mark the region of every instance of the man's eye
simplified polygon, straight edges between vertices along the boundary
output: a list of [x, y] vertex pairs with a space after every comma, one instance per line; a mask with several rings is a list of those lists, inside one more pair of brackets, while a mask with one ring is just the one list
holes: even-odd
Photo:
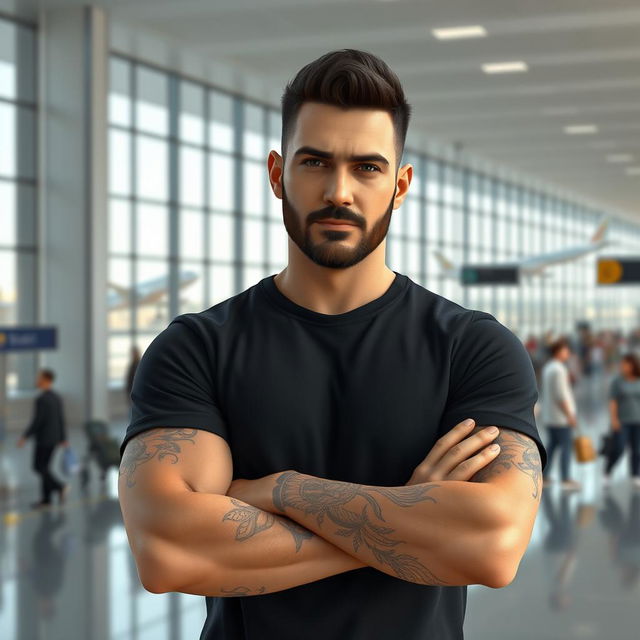
[[[309, 158], [302, 161], [301, 164], [307, 166], [319, 166], [317, 165], [312, 165], [308, 163], [313, 163], [317, 162], [322, 163], [322, 160], [315, 158]], [[377, 171], [380, 171], [379, 167], [375, 165], [367, 163], [365, 163], [358, 166], [363, 167], [368, 167], [373, 169], [373, 171], [368, 171], [370, 170], [364, 171], [370, 173]]]

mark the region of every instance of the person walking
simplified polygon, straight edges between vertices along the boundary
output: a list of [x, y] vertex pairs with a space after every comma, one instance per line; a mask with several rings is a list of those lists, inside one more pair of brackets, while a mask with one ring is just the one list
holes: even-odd
[[640, 358], [632, 352], [628, 352], [621, 358], [619, 366], [619, 373], [612, 379], [609, 389], [609, 409], [612, 434], [612, 443], [611, 452], [607, 460], [603, 482], [604, 486], [608, 486], [610, 482], [611, 471], [624, 452], [626, 445], [630, 447], [630, 472], [634, 487], [640, 488]]
[[541, 422], [547, 427], [549, 438], [547, 466], [543, 475], [543, 482], [547, 484], [550, 480], [549, 474], [556, 449], [560, 449], [560, 461], [563, 489], [578, 489], [581, 485], [577, 482], [569, 478], [569, 472], [572, 449], [572, 432], [577, 426], [575, 401], [570, 381], [569, 372], [565, 364], [571, 355], [570, 345], [565, 338], [559, 338], [550, 345], [550, 358], [543, 368], [542, 375], [541, 404]]
[[40, 508], [51, 504], [52, 493], [57, 492], [60, 504], [64, 502], [69, 489], [69, 485], [58, 480], [51, 471], [49, 467], [51, 459], [55, 450], [58, 445], [68, 446], [62, 400], [59, 394], [52, 389], [55, 373], [50, 369], [41, 369], [38, 373], [36, 386], [43, 391], [35, 400], [35, 410], [30, 424], [16, 445], [21, 448], [31, 436], [35, 441], [33, 461], [33, 468], [41, 477], [41, 496], [40, 501], [32, 504], [32, 508]]
[[125, 383], [125, 391], [127, 406], [130, 406], [131, 400], [131, 392], [132, 390], [134, 377], [141, 358], [141, 350], [135, 345], [131, 347], [131, 359], [127, 368]]

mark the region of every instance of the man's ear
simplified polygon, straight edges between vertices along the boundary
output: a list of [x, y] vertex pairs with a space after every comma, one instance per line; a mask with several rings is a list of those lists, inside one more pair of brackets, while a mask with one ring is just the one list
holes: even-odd
[[412, 179], [413, 171], [413, 166], [407, 163], [398, 170], [398, 175], [396, 180], [397, 188], [396, 194], [393, 205], [393, 209], [397, 209], [402, 203], [408, 194], [410, 184]]
[[284, 159], [274, 150], [270, 150], [267, 160], [268, 175], [271, 187], [274, 194], [277, 198], [282, 199], [282, 180]]

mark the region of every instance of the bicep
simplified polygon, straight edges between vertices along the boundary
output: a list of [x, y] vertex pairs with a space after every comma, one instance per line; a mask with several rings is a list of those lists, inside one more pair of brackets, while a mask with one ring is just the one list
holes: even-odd
[[227, 443], [222, 437], [202, 429], [157, 427], [144, 431], [131, 438], [124, 449], [119, 471], [119, 496], [125, 520], [136, 521], [142, 526], [145, 516], [153, 518], [163, 501], [178, 493], [193, 491], [225, 495], [230, 485], [233, 473], [231, 452]]
[[[519, 431], [498, 425], [500, 432], [495, 441], [501, 446], [500, 454], [491, 462], [473, 476], [472, 481], [489, 483], [500, 489], [507, 511], [515, 517], [532, 522], [537, 510], [542, 488], [542, 469], [540, 453], [537, 445], [533, 438]], [[477, 431], [484, 427], [476, 427]]]

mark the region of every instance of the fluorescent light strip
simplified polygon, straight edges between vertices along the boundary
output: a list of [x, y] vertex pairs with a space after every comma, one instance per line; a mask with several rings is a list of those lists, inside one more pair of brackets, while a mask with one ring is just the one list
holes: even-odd
[[579, 125], [572, 125], [564, 127], [564, 132], [569, 135], [575, 135], [594, 134], [598, 132], [598, 127], [594, 125], [590, 124], [586, 125], [581, 124]]
[[608, 163], [625, 163], [633, 161], [634, 156], [630, 154], [611, 154], [606, 157]]
[[486, 37], [487, 33], [485, 28], [479, 25], [474, 25], [472, 26], [467, 26], [448, 28], [440, 28], [431, 30], [434, 37], [440, 40], [451, 40], [473, 38]]
[[490, 74], [509, 73], [524, 72], [528, 71], [528, 65], [522, 61], [512, 61], [514, 62], [492, 63], [483, 64], [482, 69], [485, 73]]
[[630, 176], [640, 176], [640, 166], [635, 166], [633, 167], [627, 167], [626, 170], [626, 174]]

